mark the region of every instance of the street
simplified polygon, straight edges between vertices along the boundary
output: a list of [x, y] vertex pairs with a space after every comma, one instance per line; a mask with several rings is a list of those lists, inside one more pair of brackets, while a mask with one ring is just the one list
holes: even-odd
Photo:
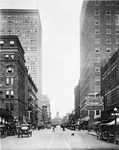
[[[109, 143], [104, 141], [98, 140], [94, 134], [90, 134], [86, 131], [81, 130], [81, 131], [76, 130], [76, 131], [71, 130], [67, 129], [64, 131], [59, 127], [61, 126], [57, 126], [54, 133], [53, 131], [52, 133], [52, 129], [34, 130], [33, 133], [32, 137], [28, 137], [26, 136], [18, 138], [18, 136], [10, 136], [1, 139], [1, 150], [84, 150], [88, 149], [99, 150], [108, 150], [106, 149], [114, 150], [118, 150], [119, 148], [118, 146], [113, 144], [114, 143]], [[71, 134], [74, 133], [74, 135]]]

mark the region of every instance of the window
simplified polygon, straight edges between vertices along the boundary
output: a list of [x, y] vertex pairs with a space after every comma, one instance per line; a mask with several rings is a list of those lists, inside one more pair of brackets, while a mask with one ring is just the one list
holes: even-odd
[[12, 77], [11, 77], [11, 84], [12, 86], [14, 82], [14, 78]]
[[95, 25], [99, 25], [100, 24], [100, 20], [99, 19], [95, 19]]
[[100, 29], [95, 29], [95, 34], [100, 34]]
[[6, 79], [6, 85], [9, 85], [10, 82], [8, 76]]
[[95, 57], [95, 63], [99, 63], [100, 61], [100, 57]]
[[119, 28], [117, 29], [115, 29], [115, 34], [119, 34]]
[[14, 55], [13, 54], [9, 56], [11, 57], [9, 58], [14, 59]]
[[6, 98], [9, 98], [9, 91], [6, 91]]
[[99, 0], [95, 0], [95, 6], [99, 6], [100, 5], [100, 1]]
[[111, 10], [106, 10], [106, 15], [111, 15]]
[[117, 10], [119, 9], [115, 10], [115, 15], [119, 15], [119, 10]]
[[100, 76], [95, 76], [95, 81], [100, 81]]
[[95, 91], [100, 91], [100, 85], [95, 85]]
[[100, 38], [95, 38], [95, 44], [100, 44]]
[[106, 38], [106, 44], [111, 44], [111, 38]]
[[10, 97], [13, 98], [14, 98], [14, 91], [10, 91]]
[[119, 44], [119, 38], [116, 38], [116, 44]]
[[111, 19], [107, 18], [106, 21], [106, 25], [111, 25]]
[[95, 47], [95, 53], [100, 53], [100, 47]]
[[6, 72], [11, 73], [15, 72], [14, 71], [13, 67], [9, 66], [8, 68], [7, 66]]
[[96, 111], [96, 115], [100, 115], [100, 111], [98, 111], [100, 110]]
[[9, 59], [9, 55], [7, 53], [5, 56], [5, 59]]
[[100, 10], [95, 10], [95, 15], [98, 16], [100, 15]]
[[106, 0], [106, 4], [107, 6], [111, 6], [111, 0]]
[[106, 50], [107, 53], [111, 53], [111, 48], [109, 47], [107, 47]]
[[10, 103], [10, 110], [13, 111], [14, 110], [14, 106], [13, 103]]
[[0, 45], [4, 45], [4, 41], [0, 41]]
[[115, 24], [118, 25], [119, 25], [119, 19], [117, 17], [115, 20]]
[[14, 41], [10, 41], [10, 45], [13, 46], [14, 45]]
[[6, 103], [6, 110], [10, 111], [8, 110], [10, 110], [10, 106], [9, 103]]
[[119, 1], [116, 1], [116, 6], [119, 6]]
[[95, 67], [95, 72], [100, 72], [100, 67]]
[[111, 28], [106, 28], [106, 34], [111, 34]]

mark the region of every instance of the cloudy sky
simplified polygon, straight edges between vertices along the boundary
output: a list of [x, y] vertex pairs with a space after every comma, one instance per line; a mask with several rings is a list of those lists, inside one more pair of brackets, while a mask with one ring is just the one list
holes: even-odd
[[78, 84], [79, 76], [79, 66], [80, 68], [79, 59], [79, 31], [80, 15], [80, 11], [82, 0], [0, 0], [0, 8], [27, 9], [27, 8], [31, 9], [38, 8], [40, 12], [41, 21], [42, 27], [42, 61], [43, 67], [42, 65], [43, 89], [43, 94], [47, 94], [51, 101], [50, 100], [51, 106], [52, 116], [53, 118], [58, 110], [61, 117], [65, 115], [66, 113], [71, 112], [74, 108], [74, 89], [77, 84]]

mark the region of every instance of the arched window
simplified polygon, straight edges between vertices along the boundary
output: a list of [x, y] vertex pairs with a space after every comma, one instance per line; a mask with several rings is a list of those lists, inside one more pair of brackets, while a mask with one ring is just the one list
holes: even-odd
[[6, 69], [6, 72], [11, 73], [15, 72], [14, 71], [14, 68], [12, 66], [8, 66]]

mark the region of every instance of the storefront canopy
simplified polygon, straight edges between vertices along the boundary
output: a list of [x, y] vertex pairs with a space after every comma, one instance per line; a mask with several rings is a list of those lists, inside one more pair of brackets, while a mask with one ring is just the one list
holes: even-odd
[[[111, 125], [115, 124], [115, 120], [112, 121], [106, 124]], [[117, 124], [119, 124], [119, 118], [116, 119]]]

